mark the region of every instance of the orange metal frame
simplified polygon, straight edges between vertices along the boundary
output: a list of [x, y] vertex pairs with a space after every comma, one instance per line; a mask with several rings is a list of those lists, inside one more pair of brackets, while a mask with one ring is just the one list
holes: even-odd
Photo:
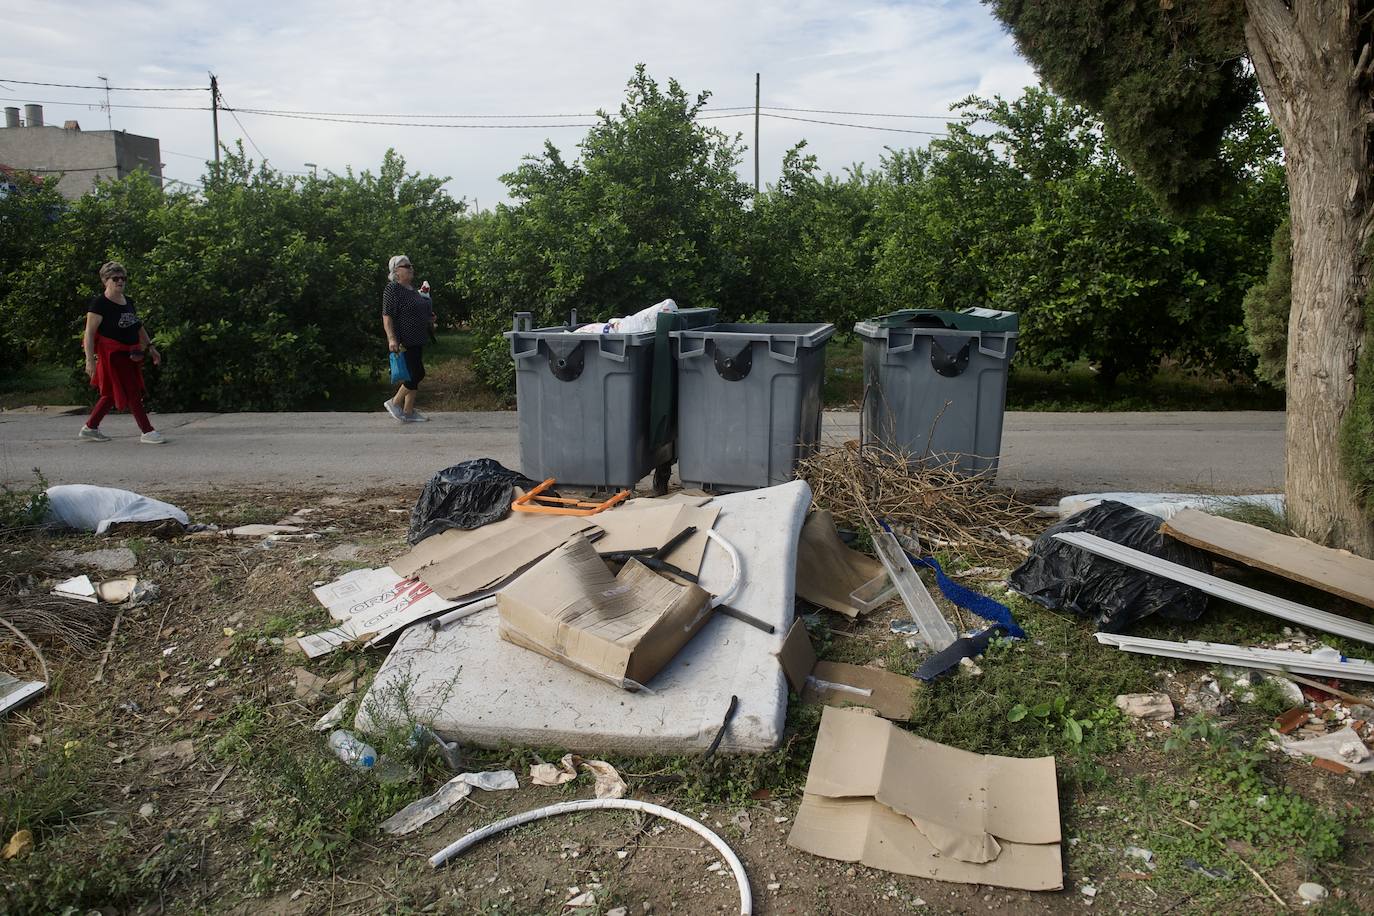
[[599, 503], [569, 498], [541, 495], [554, 486], [555, 478], [548, 478], [533, 489], [515, 499], [512, 504], [512, 510], [527, 513], [579, 516], [595, 515], [612, 507], [628, 498], [631, 491], [623, 490], [618, 492], [605, 501]]

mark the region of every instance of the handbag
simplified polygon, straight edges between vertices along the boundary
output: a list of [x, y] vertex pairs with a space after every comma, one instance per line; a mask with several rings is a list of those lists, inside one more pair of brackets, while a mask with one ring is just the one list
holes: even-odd
[[403, 353], [392, 352], [389, 354], [390, 360], [390, 367], [391, 383], [396, 384], [411, 381], [410, 374]]

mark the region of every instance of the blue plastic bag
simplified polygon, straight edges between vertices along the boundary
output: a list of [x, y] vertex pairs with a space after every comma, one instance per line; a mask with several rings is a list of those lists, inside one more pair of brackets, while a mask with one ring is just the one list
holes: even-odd
[[390, 352], [390, 367], [391, 383], [396, 384], [410, 381], [411, 379], [409, 371], [403, 353]]

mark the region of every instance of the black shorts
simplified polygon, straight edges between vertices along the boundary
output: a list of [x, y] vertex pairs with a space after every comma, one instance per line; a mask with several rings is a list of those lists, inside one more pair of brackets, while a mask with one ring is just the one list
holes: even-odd
[[402, 384], [407, 390], [416, 390], [425, 375], [425, 370], [423, 362], [423, 345], [406, 345], [404, 350], [403, 355], [410, 379]]

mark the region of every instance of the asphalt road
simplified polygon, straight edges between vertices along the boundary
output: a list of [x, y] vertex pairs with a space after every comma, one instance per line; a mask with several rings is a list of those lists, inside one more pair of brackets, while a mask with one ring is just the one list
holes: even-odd
[[[394, 483], [413, 489], [443, 467], [472, 457], [494, 457], [508, 467], [520, 467], [515, 412], [434, 413], [430, 423], [398, 424], [380, 410], [373, 413], [166, 413], [152, 418], [171, 441], [160, 446], [141, 445], [131, 418], [111, 415], [101, 426], [112, 442], [83, 442], [76, 439], [83, 417], [0, 412], [0, 483], [32, 482], [30, 468], [39, 467], [51, 483], [94, 483], [151, 493], [213, 488], [291, 488], [363, 490]], [[1180, 490], [1184, 492], [1259, 493], [1283, 490], [1283, 413], [1263, 411], [1141, 413], [1006, 413], [1000, 483], [1020, 489], [1048, 489], [1082, 493], [1103, 490]], [[851, 411], [827, 412], [823, 431], [831, 441], [859, 436], [859, 415]]]
[[[432, 414], [429, 424], [398, 424], [379, 409], [373, 413], [167, 414], [152, 417], [170, 441], [162, 446], [142, 445], [130, 417], [111, 415], [101, 427], [114, 440], [104, 444], [77, 440], [83, 417], [0, 412], [0, 483], [31, 482], [31, 468], [39, 467], [51, 483], [90, 483], [150, 493], [270, 487], [355, 491], [395, 484], [413, 489], [441, 468], [469, 458], [492, 457], [513, 468], [520, 466], [515, 412], [463, 412]], [[1125, 490], [1236, 493], [1281, 491], [1283, 482], [1283, 412], [1042, 413], [1009, 411], [1005, 418], [1000, 483], [1016, 488], [1082, 492]], [[858, 413], [838, 410], [825, 414], [824, 435], [832, 441], [858, 437]]]

